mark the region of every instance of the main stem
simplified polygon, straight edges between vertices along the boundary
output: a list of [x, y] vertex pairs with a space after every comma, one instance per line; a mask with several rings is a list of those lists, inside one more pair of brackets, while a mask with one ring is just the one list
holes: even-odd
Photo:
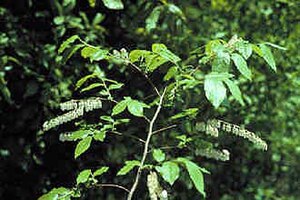
[[127, 200], [131, 200], [136, 189], [138, 185], [144, 163], [147, 157], [148, 150], [149, 148], [149, 144], [151, 140], [151, 136], [153, 135], [153, 128], [155, 121], [157, 118], [162, 106], [163, 100], [166, 90], [165, 88], [162, 95], [160, 95], [160, 99], [159, 104], [153, 117], [150, 122], [149, 127], [149, 129], [146, 141], [144, 147], [144, 149], [142, 157], [139, 168], [138, 168], [135, 180], [133, 185], [132, 186], [128, 195]]

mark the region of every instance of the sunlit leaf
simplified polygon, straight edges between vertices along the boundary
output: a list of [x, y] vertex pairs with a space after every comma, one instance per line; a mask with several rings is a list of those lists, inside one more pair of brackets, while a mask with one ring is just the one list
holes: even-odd
[[123, 112], [126, 108], [128, 104], [128, 100], [124, 99], [126, 100], [123, 100], [118, 103], [114, 106], [112, 111], [112, 115], [116, 115]]
[[218, 108], [223, 101], [226, 97], [226, 89], [222, 81], [219, 77], [209, 76], [205, 76], [204, 85], [205, 94], [208, 100], [212, 103], [215, 108]]
[[121, 168], [117, 174], [118, 175], [116, 176], [125, 175], [129, 172], [135, 167], [140, 165], [140, 161], [136, 160], [131, 160], [129, 161], [125, 161], [125, 165]]
[[92, 174], [90, 169], [86, 169], [82, 171], [81, 171], [77, 177], [76, 179], [76, 183], [77, 185], [81, 183], [84, 183], [88, 181], [88, 179], [91, 175]]
[[124, 9], [124, 6], [121, 0], [102, 0], [102, 1], [107, 8], [115, 10], [119, 10]]
[[109, 167], [102, 167], [98, 169], [93, 173], [94, 178], [95, 177], [98, 176], [102, 176], [101, 175], [109, 170]]
[[152, 46], [152, 50], [153, 52], [158, 54], [162, 57], [171, 62], [176, 63], [182, 60], [179, 57], [169, 50], [167, 48], [164, 44], [153, 44]]
[[154, 149], [153, 154], [152, 154], [154, 159], [158, 162], [161, 162], [165, 160], [165, 153], [160, 149]]
[[179, 178], [180, 173], [180, 169], [177, 163], [169, 161], [170, 162], [165, 162], [160, 166], [155, 167], [156, 170], [160, 173], [164, 180], [170, 184], [171, 185], [173, 185], [175, 181]]
[[92, 137], [90, 136], [89, 136], [85, 138], [80, 141], [77, 145], [75, 151], [75, 159], [79, 157], [82, 154], [89, 149], [90, 146], [92, 141]]

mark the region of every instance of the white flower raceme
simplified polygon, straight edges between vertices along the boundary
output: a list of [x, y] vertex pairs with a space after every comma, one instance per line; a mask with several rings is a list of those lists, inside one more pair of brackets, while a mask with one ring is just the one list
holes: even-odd
[[197, 150], [197, 154], [198, 154], [205, 157], [215, 159], [215, 160], [228, 161], [230, 158], [230, 154], [228, 150], [224, 149], [222, 151], [214, 149], [209, 148], [207, 149], [203, 149]]
[[249, 131], [234, 124], [229, 123], [224, 121], [215, 119], [210, 119], [212, 120], [208, 120], [205, 124], [204, 122], [200, 122], [196, 123], [196, 129], [199, 131], [204, 131], [209, 135], [216, 137], [218, 137], [219, 132], [218, 129], [219, 129], [225, 132], [234, 134], [234, 135], [242, 137], [257, 145], [260, 149], [267, 150], [267, 143], [254, 133]]
[[73, 120], [79, 117], [84, 115], [84, 112], [88, 112], [94, 110], [94, 109], [98, 109], [102, 107], [102, 102], [100, 98], [88, 98], [90, 99], [76, 100], [71, 100], [60, 104], [60, 109], [63, 111], [70, 111], [66, 113], [49, 120], [49, 121], [44, 122], [43, 127], [43, 131], [47, 131], [55, 127]]

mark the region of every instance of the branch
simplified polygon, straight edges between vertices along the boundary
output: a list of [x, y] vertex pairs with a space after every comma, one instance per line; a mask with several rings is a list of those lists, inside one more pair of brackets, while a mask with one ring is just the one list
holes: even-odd
[[138, 185], [142, 170], [144, 163], [146, 159], [149, 147], [149, 144], [151, 140], [151, 136], [153, 135], [153, 128], [155, 121], [157, 118], [160, 112], [162, 106], [163, 100], [166, 91], [166, 87], [161, 95], [160, 96], [159, 94], [160, 98], [159, 104], [153, 117], [150, 122], [149, 129], [143, 153], [139, 168], [138, 169], [134, 183], [131, 188], [129, 194], [127, 198], [127, 200], [131, 200], [136, 189]]
[[111, 133], [122, 136], [127, 136], [134, 139], [139, 141], [140, 142], [144, 144], [146, 143], [146, 141], [140, 138], [133, 135], [128, 134], [119, 132], [117, 131], [111, 131]]
[[102, 187], [112, 187], [121, 189], [127, 192], [128, 194], [130, 191], [128, 189], [120, 185], [114, 184], [98, 184], [95, 186]]
[[152, 135], [153, 133], [153, 135], [158, 133], [172, 128], [177, 127], [177, 125], [173, 124], [175, 125], [170, 125], [170, 126], [159, 129], [160, 130], [153, 131]]

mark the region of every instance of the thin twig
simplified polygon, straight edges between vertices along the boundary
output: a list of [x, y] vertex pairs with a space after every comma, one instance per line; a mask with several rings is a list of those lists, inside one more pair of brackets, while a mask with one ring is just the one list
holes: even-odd
[[134, 183], [131, 188], [129, 194], [127, 198], [127, 200], [131, 200], [136, 189], [138, 185], [142, 170], [143, 166], [147, 156], [149, 147], [149, 144], [151, 140], [151, 137], [153, 133], [153, 128], [155, 121], [157, 118], [160, 112], [162, 106], [163, 100], [166, 90], [166, 88], [165, 88], [162, 94], [161, 96], [160, 94], [160, 101], [155, 113], [150, 123], [149, 128], [149, 129], [143, 153], [139, 168], [138, 169]]
[[127, 136], [134, 139], [138, 140], [140, 142], [145, 144], [146, 142], [146, 141], [140, 138], [133, 135], [128, 134], [119, 132], [117, 131], [111, 131], [111, 133], [122, 136]]
[[177, 125], [173, 124], [175, 125], [170, 125], [170, 126], [159, 129], [160, 130], [153, 131], [152, 135], [153, 133], [153, 135], [163, 131], [177, 127]]
[[115, 184], [98, 184], [95, 186], [102, 187], [112, 187], [121, 189], [127, 192], [128, 194], [130, 191], [128, 189], [123, 186]]

